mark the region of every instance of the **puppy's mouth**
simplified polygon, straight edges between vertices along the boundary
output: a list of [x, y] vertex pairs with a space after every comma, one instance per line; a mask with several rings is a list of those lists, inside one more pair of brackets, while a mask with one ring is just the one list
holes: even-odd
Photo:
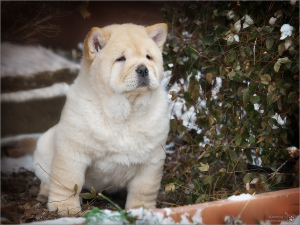
[[139, 78], [137, 88], [144, 87], [148, 87], [149, 85], [149, 79], [145, 79], [145, 80]]
[[138, 83], [137, 88], [142, 87], [148, 87], [149, 85], [149, 72], [147, 67], [143, 66], [139, 66], [136, 70], [136, 72], [138, 79]]

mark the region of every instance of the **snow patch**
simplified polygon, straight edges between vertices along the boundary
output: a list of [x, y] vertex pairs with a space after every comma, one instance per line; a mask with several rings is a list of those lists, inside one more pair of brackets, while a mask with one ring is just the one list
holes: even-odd
[[6, 42], [1, 44], [1, 77], [31, 76], [38, 73], [47, 71], [50, 72], [59, 70], [64, 69], [76, 70], [80, 68], [80, 66], [56, 54], [52, 51], [41, 46], [34, 46], [18, 45]]
[[232, 201], [243, 201], [248, 200], [252, 198], [252, 195], [248, 194], [244, 194], [244, 193], [240, 195], [234, 195], [229, 197], [228, 199]]
[[17, 142], [23, 139], [36, 139], [40, 137], [43, 133], [34, 133], [32, 134], [23, 134], [15, 136], [10, 136], [3, 138], [1, 138], [1, 146], [7, 145], [8, 144], [12, 142]]
[[273, 26], [275, 23], [277, 19], [278, 18], [272, 17], [271, 17], [269, 21], [269, 24]]
[[1, 94], [1, 102], [20, 102], [32, 100], [53, 98], [54, 97], [65, 96], [70, 86], [66, 83], [57, 83], [49, 87], [41, 88], [25, 91], [21, 91], [10, 93], [5, 93]]
[[167, 87], [172, 76], [172, 71], [165, 71], [163, 75], [162, 81], [161, 82], [161, 86], [165, 88], [167, 88]]
[[23, 156], [18, 158], [14, 158], [4, 157], [1, 159], [1, 172], [8, 173], [18, 172], [21, 168], [28, 169], [26, 170], [33, 171], [33, 166], [32, 168], [33, 161], [33, 157], [30, 155], [25, 155]]
[[283, 40], [288, 37], [291, 36], [294, 28], [290, 25], [288, 24], [284, 24], [283, 26], [282, 24], [281, 30], [280, 28], [281, 34], [280, 40]]
[[249, 26], [254, 24], [254, 22], [250, 16], [246, 14], [242, 19], [246, 19], [245, 20], [243, 24], [243, 29], [248, 28], [246, 27], [250, 27]]
[[130, 209], [129, 212], [135, 217], [139, 219], [136, 222], [136, 224], [175, 224], [174, 220], [170, 217], [167, 216], [170, 214], [171, 210], [167, 209], [165, 210], [166, 212], [167, 217], [165, 218], [163, 213], [153, 212], [155, 211], [151, 210], [145, 209], [141, 207], [142, 208], [134, 209]]
[[68, 217], [63, 217], [65, 218], [61, 218], [53, 220], [49, 220], [37, 222], [30, 223], [33, 224], [67, 224], [65, 225], [70, 224], [70, 225], [77, 224], [83, 224], [85, 222], [85, 218], [79, 217], [80, 218]]
[[189, 215], [191, 214], [185, 213], [179, 217], [181, 218], [180, 222], [176, 223], [170, 216], [172, 209], [168, 208], [164, 208], [165, 214], [166, 212], [166, 216], [165, 218], [163, 213], [155, 212], [153, 210], [149, 210], [141, 208], [137, 209], [133, 209], [129, 210], [131, 214], [140, 219], [135, 223], [138, 224], [149, 224], [189, 224], [202, 223], [201, 210], [201, 209], [197, 210], [194, 216]]

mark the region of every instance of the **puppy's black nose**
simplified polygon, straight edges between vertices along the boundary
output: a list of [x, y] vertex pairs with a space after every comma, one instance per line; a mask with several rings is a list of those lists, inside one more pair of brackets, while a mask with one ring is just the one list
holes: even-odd
[[147, 77], [149, 73], [149, 72], [147, 68], [148, 67], [143, 66], [139, 66], [136, 70], [136, 71], [138, 75], [139, 76], [143, 77]]

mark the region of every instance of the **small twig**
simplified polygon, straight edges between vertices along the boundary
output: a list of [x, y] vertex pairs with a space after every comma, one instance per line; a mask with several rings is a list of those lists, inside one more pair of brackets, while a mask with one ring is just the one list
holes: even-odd
[[255, 39], [253, 50], [254, 54], [254, 66], [255, 64], [255, 50], [257, 38], [256, 37], [256, 41]]
[[176, 206], [176, 207], [181, 206], [174, 203], [165, 202], [157, 200], [158, 202], [162, 204]]
[[45, 172], [45, 168], [44, 170], [41, 165], [39, 163], [35, 164], [41, 167], [40, 168], [52, 178], [64, 187], [72, 192], [74, 192], [72, 190], [67, 187], [55, 178], [52, 176], [46, 171]]
[[49, 15], [43, 18], [38, 21], [32, 23], [28, 23], [21, 27], [17, 29], [13, 32], [12, 31], [12, 35], [13, 35], [17, 34], [31, 26], [35, 26], [40, 24], [52, 18], [52, 17], [53, 16]]
[[292, 159], [289, 159], [285, 161], [280, 167], [276, 169], [276, 171], [272, 173], [272, 175], [268, 180], [272, 179], [275, 175], [280, 174], [279, 170], [289, 161]]
[[246, 207], [249, 203], [252, 198], [256, 193], [254, 192], [251, 197], [245, 205], [240, 213], [237, 218], [238, 219], [240, 219], [241, 215], [245, 209]]

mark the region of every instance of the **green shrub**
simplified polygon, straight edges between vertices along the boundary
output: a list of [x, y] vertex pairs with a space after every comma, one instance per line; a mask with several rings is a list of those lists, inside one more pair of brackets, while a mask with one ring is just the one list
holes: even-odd
[[[260, 186], [256, 186], [255, 192], [291, 187], [298, 182], [284, 182], [292, 180], [279, 170], [281, 165], [292, 160], [287, 151], [287, 147], [294, 146], [299, 147], [298, 131], [299, 125], [299, 5], [288, 2], [198, 2], [174, 2], [166, 5], [163, 12], [169, 27], [168, 39], [164, 50], [165, 70], [172, 70], [170, 85], [176, 85], [180, 90], [170, 92], [173, 102], [183, 102], [181, 114], [190, 112], [191, 119], [188, 124], [180, 116], [174, 114], [170, 129], [171, 141], [183, 134], [183, 144], [177, 143], [163, 180], [168, 197], [179, 203], [196, 203], [223, 198], [234, 193], [246, 192], [246, 185], [254, 178], [258, 178]], [[251, 165], [265, 167], [274, 173], [262, 173], [252, 169]], [[291, 25], [293, 27], [292, 34], [284, 38], [281, 29], [284, 24], [288, 32]], [[289, 173], [295, 172], [289, 169]]]

